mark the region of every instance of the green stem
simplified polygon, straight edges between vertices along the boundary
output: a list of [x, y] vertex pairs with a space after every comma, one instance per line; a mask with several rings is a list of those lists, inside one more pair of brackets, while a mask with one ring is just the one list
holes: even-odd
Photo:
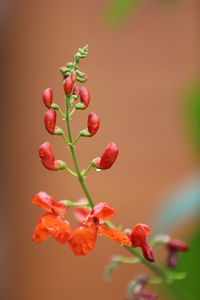
[[60, 202], [64, 204], [65, 206], [69, 208], [69, 207], [73, 206], [82, 207], [87, 207], [88, 209], [89, 205], [88, 203], [82, 203], [72, 202], [68, 200], [61, 200]]
[[69, 117], [71, 117], [74, 113], [76, 111], [76, 107], [74, 105], [74, 107], [71, 112], [70, 114], [69, 112]]
[[95, 207], [92, 199], [87, 189], [85, 184], [84, 179], [81, 174], [78, 164], [74, 148], [71, 131], [70, 125], [69, 112], [69, 104], [70, 98], [67, 94], [66, 96], [66, 121], [68, 136], [70, 145], [69, 143], [69, 146], [71, 151], [72, 157], [79, 181], [84, 192], [89, 202], [91, 208]]
[[91, 162], [88, 168], [83, 172], [82, 171], [82, 176], [85, 177], [85, 176], [89, 171], [92, 167], [93, 166], [93, 162]]
[[77, 174], [74, 172], [69, 168], [68, 168], [66, 164], [65, 163], [64, 169], [65, 169], [72, 175], [76, 177], [77, 177]]
[[81, 137], [80, 132], [79, 134], [75, 140], [73, 141], [72, 145], [76, 145], [75, 144], [79, 139]]
[[69, 147], [70, 145], [70, 144], [67, 140], [63, 132], [62, 136], [65, 142]]

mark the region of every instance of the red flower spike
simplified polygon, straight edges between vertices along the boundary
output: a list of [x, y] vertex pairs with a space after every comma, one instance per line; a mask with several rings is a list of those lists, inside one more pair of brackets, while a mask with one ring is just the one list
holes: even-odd
[[66, 95], [70, 95], [72, 91], [73, 85], [73, 81], [71, 77], [67, 77], [64, 82], [64, 87], [65, 93]]
[[116, 212], [109, 204], [105, 203], [99, 203], [95, 205], [89, 214], [86, 220], [86, 224], [88, 225], [94, 222], [94, 220], [98, 219], [98, 223], [101, 224], [105, 223], [107, 221], [116, 214]]
[[50, 235], [60, 243], [65, 245], [68, 241], [69, 237], [71, 233], [71, 228], [69, 223], [65, 220], [65, 221], [60, 218], [57, 214], [51, 213], [46, 213], [40, 217], [38, 221], [35, 229], [32, 238], [34, 242], [40, 242], [48, 238], [49, 236]]
[[124, 233], [117, 229], [108, 227], [102, 224], [116, 214], [116, 211], [109, 205], [105, 203], [100, 203], [95, 206], [89, 214], [87, 218], [83, 223], [85, 226], [78, 227], [72, 234], [69, 239], [69, 245], [73, 252], [77, 255], [85, 255], [92, 251], [94, 247], [96, 240], [98, 234], [101, 234], [109, 238], [122, 244], [127, 246], [131, 246], [131, 242], [129, 238]]
[[98, 130], [100, 124], [100, 120], [96, 113], [91, 112], [88, 117], [88, 132], [89, 132], [91, 136], [95, 135]]
[[178, 240], [170, 240], [167, 244], [168, 249], [173, 252], [183, 252], [188, 251], [189, 248], [187, 244], [182, 241]]
[[46, 130], [51, 134], [53, 134], [55, 132], [56, 120], [56, 111], [53, 109], [51, 109], [47, 111], [44, 116], [44, 122]]
[[34, 196], [32, 200], [32, 203], [40, 207], [46, 211], [50, 213], [55, 213], [59, 215], [64, 216], [66, 215], [66, 208], [64, 204], [56, 201], [50, 195], [45, 192], [41, 191]]
[[53, 100], [53, 93], [51, 89], [52, 88], [47, 88], [43, 93], [43, 101], [46, 107], [49, 108], [50, 108]]
[[68, 241], [69, 246], [74, 253], [74, 254], [78, 256], [82, 256], [87, 254], [91, 252], [94, 248], [97, 236], [98, 231], [98, 227], [94, 224], [89, 227], [84, 227], [82, 226], [77, 228], [71, 235]]
[[132, 230], [132, 231], [129, 235], [130, 240], [131, 240], [133, 248], [134, 247], [141, 247], [143, 252], [144, 257], [148, 260], [148, 261], [153, 262], [155, 261], [152, 250], [148, 244], [146, 243], [146, 239], [148, 235], [150, 235], [152, 231], [151, 230], [147, 225], [143, 224], [137, 224]]
[[111, 142], [106, 148], [101, 157], [94, 160], [94, 164], [96, 168], [103, 170], [108, 169], [112, 166], [117, 158], [119, 150], [114, 142]]
[[55, 161], [54, 155], [51, 147], [49, 143], [47, 142], [46, 142], [42, 144], [39, 149], [39, 155], [41, 159], [42, 163], [44, 166], [46, 168], [50, 170], [58, 170], [63, 169], [64, 166], [62, 165], [65, 164], [61, 161], [57, 160]]
[[[89, 208], [85, 207], [81, 207], [81, 206], [79, 207], [75, 207], [74, 210], [74, 215], [79, 222], [82, 223], [83, 223], [83, 222], [87, 217], [90, 212]], [[79, 200], [76, 202], [82, 204], [84, 203], [88, 203], [88, 200], [85, 198], [83, 198]]]
[[79, 93], [81, 102], [84, 106], [84, 108], [87, 108], [90, 102], [90, 94], [88, 90], [84, 87], [81, 88]]

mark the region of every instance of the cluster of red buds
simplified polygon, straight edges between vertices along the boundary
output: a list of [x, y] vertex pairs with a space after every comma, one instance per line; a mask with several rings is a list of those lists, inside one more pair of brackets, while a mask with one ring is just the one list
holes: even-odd
[[[49, 88], [43, 92], [43, 101], [48, 110], [46, 112], [44, 116], [44, 124], [47, 132], [53, 135], [60, 135], [70, 150], [72, 155], [75, 171], [71, 170], [63, 160], [55, 160], [53, 151], [49, 142], [44, 142], [39, 149], [39, 155], [43, 166], [49, 170], [65, 170], [74, 176], [78, 179], [82, 188], [86, 198], [83, 198], [76, 202], [72, 202], [68, 200], [57, 201], [45, 192], [40, 192], [36, 194], [31, 202], [41, 208], [46, 212], [38, 219], [32, 238], [34, 242], [40, 242], [45, 240], [51, 236], [57, 241], [62, 244], [67, 244], [74, 254], [78, 256], [86, 255], [94, 249], [96, 240], [99, 234], [119, 243], [136, 257], [132, 258], [121, 258], [112, 262], [112, 270], [121, 263], [138, 263], [143, 262], [148, 266], [155, 261], [151, 244], [147, 242], [147, 238], [152, 232], [149, 226], [142, 224], [135, 225], [131, 231], [127, 229], [123, 230], [116, 227], [109, 220], [116, 215], [116, 211], [108, 204], [103, 202], [95, 204], [92, 199], [87, 189], [85, 182], [85, 176], [92, 167], [96, 170], [105, 170], [111, 168], [118, 156], [118, 147], [114, 142], [110, 142], [101, 156], [92, 160], [88, 168], [81, 171], [78, 164], [74, 147], [80, 137], [92, 137], [97, 133], [100, 124], [100, 120], [97, 114], [93, 112], [89, 113], [87, 121], [87, 128], [80, 131], [77, 137], [73, 140], [71, 131], [70, 122], [72, 115], [78, 110], [84, 110], [89, 106], [90, 100], [90, 94], [87, 88], [83, 87], [79, 87], [78, 83], [85, 83], [88, 78], [87, 74], [79, 70], [79, 59], [86, 57], [88, 50], [87, 46], [79, 49], [75, 57], [75, 61], [68, 63], [64, 67], [60, 68], [63, 78], [63, 87], [66, 99], [65, 103], [66, 107], [65, 113], [62, 112], [58, 104], [53, 102], [53, 91]], [[176, 253], [180, 251], [187, 251], [187, 245], [179, 241], [169, 241], [165, 244], [169, 252], [168, 261], [168, 267], [174, 267], [177, 263]], [[145, 299], [152, 300], [156, 299], [156, 295], [142, 290], [148, 281], [143, 276], [136, 280], [136, 284], [133, 290], [134, 299]], [[78, 222], [78, 226], [72, 231], [69, 221], [65, 219], [67, 211], [70, 207], [74, 207], [74, 215]], [[57, 111], [66, 122], [67, 128], [67, 137], [62, 129], [56, 125], [56, 119]], [[154, 265], [154, 270], [159, 275], [165, 272]], [[141, 253], [134, 249], [140, 247], [142, 252]]]

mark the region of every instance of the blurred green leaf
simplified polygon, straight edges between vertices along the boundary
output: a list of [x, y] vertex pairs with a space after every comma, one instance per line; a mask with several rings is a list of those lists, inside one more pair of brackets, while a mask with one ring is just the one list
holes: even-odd
[[200, 173], [198, 172], [185, 182], [183, 183], [165, 199], [164, 199], [163, 203], [166, 203], [162, 208], [156, 211], [156, 215], [160, 217], [155, 218], [155, 224], [153, 224], [154, 232], [158, 232], [158, 228], [160, 232], [168, 232], [170, 229], [184, 221], [188, 221], [191, 218], [198, 218], [200, 214]]
[[200, 230], [198, 229], [189, 240], [190, 250], [186, 253], [180, 255], [179, 258], [179, 263], [175, 270], [178, 272], [183, 271], [183, 270], [187, 272], [187, 276], [184, 279], [180, 280], [174, 282], [173, 285], [169, 285], [169, 291], [165, 291], [165, 294], [171, 291], [170, 294], [171, 294], [170, 299], [172, 299], [172, 295], [173, 295], [175, 300], [199, 300], [200, 298], [200, 291], [199, 276], [200, 260], [199, 256], [200, 246]]
[[118, 23], [122, 22], [129, 14], [134, 12], [135, 9], [145, 1], [146, 0], [112, 0], [108, 5], [105, 16], [106, 18], [107, 19], [113, 23], [117, 24]]
[[200, 80], [198, 80], [186, 91], [185, 95], [184, 110], [184, 116], [191, 135], [193, 140], [193, 142], [196, 147], [196, 149], [199, 156], [200, 154]]

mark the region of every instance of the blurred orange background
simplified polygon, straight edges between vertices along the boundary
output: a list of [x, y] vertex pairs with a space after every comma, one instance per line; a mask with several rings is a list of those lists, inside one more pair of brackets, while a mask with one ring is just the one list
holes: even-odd
[[[159, 0], [148, 1], [125, 21], [120, 27], [114, 28], [105, 22], [102, 16], [108, 1], [46, 1], [19, 0], [2, 2], [1, 41], [1, 171], [1, 255], [0, 296], [2, 300], [21, 299], [36, 300], [71, 299], [76, 300], [125, 299], [124, 292], [127, 283], [134, 275], [146, 268], [139, 266], [122, 266], [113, 274], [111, 283], [106, 282], [103, 277], [103, 271], [111, 255], [118, 254], [128, 255], [119, 245], [106, 239], [99, 238], [94, 251], [86, 257], [75, 257], [67, 246], [61, 246], [52, 239], [40, 244], [35, 244], [30, 240], [36, 221], [43, 211], [31, 204], [32, 196], [43, 189], [58, 200], [67, 199], [75, 201], [84, 195], [76, 179], [65, 172], [49, 172], [43, 168], [38, 157], [38, 148], [47, 139], [52, 145], [56, 159], [65, 160], [69, 166], [73, 168], [70, 153], [60, 137], [49, 136], [42, 125], [45, 108], [42, 102], [42, 91], [49, 86], [54, 90], [54, 101], [64, 109], [64, 96], [59, 68], [72, 59], [79, 47], [89, 44], [89, 56], [81, 61], [80, 68], [88, 74], [89, 79], [86, 84], [91, 94], [91, 105], [86, 111], [76, 112], [72, 120], [72, 128], [74, 137], [86, 126], [88, 113], [94, 110], [101, 118], [100, 131], [92, 139], [82, 138], [77, 145], [77, 153], [81, 168], [86, 168], [92, 159], [100, 155], [108, 143], [114, 139], [120, 150], [117, 163], [108, 171], [97, 173], [93, 170], [88, 174], [86, 182], [95, 202], [108, 202], [119, 212], [113, 220], [116, 224], [122, 224], [126, 227], [131, 227], [138, 222], [151, 224], [157, 208], [162, 206], [162, 195], [195, 168], [196, 163], [186, 137], [179, 111], [181, 90], [188, 82], [198, 75], [198, 24], [198, 0], [182, 0], [171, 10], [166, 10]], [[65, 129], [65, 122], [60, 119], [57, 123]]]

